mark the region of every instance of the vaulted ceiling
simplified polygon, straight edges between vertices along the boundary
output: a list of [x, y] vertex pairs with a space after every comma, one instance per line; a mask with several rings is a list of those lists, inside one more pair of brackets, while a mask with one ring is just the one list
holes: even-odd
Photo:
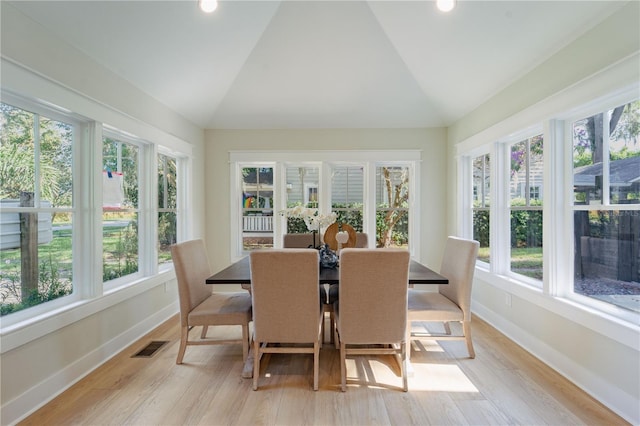
[[202, 128], [382, 128], [446, 126], [465, 115], [623, 6], [627, 2], [610, 1], [495, 1], [459, 0], [456, 9], [446, 14], [438, 11], [432, 1], [222, 1], [213, 15], [199, 11], [196, 0], [173, 1], [12, 1], [13, 6], [63, 40]]

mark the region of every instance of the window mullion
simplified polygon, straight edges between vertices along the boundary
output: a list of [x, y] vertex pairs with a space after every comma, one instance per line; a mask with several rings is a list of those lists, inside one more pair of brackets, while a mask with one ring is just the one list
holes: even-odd
[[602, 203], [605, 207], [610, 205], [610, 149], [609, 119], [607, 111], [603, 112], [602, 129], [603, 145], [602, 149], [603, 153], [602, 158]]

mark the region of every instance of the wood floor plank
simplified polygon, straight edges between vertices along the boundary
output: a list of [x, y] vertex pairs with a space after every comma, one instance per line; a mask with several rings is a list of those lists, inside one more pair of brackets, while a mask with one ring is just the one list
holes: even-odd
[[[312, 355], [268, 354], [263, 357], [259, 391], [252, 391], [252, 380], [240, 377], [244, 363], [240, 345], [192, 346], [187, 349], [183, 365], [174, 364], [178, 350], [179, 320], [174, 317], [106, 363], [24, 420], [20, 425], [105, 425], [110, 424], [151, 425], [260, 425], [457, 425], [550, 424], [626, 425], [623, 420], [487, 324], [474, 318], [473, 327], [476, 359], [468, 359], [464, 342], [435, 342], [426, 340], [413, 343], [412, 360], [415, 375], [409, 378], [409, 393], [399, 390], [402, 382], [397, 362], [390, 356], [349, 358], [347, 363], [348, 391], [340, 392], [340, 353], [330, 344], [323, 345], [320, 356], [320, 382], [318, 391], [312, 391]], [[168, 344], [149, 359], [130, 358], [133, 354], [152, 340], [168, 340]], [[209, 338], [232, 338], [240, 336], [240, 328], [214, 327], [208, 333]]]

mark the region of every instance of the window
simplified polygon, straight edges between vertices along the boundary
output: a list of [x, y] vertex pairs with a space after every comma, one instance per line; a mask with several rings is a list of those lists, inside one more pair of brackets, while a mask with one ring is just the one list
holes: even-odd
[[637, 297], [640, 291], [640, 101], [634, 101], [575, 121], [571, 124], [573, 148], [573, 190], [574, 248], [574, 293], [586, 296], [640, 312], [640, 304]]
[[273, 204], [274, 190], [273, 167], [244, 167], [241, 169], [242, 179], [242, 232], [243, 250], [251, 250], [269, 247], [273, 247]]
[[[310, 232], [303, 218], [284, 214], [285, 210], [297, 207], [315, 210], [322, 219], [335, 215], [337, 223], [347, 223], [359, 232], [367, 233], [372, 247], [375, 240], [378, 247], [387, 246], [408, 248], [414, 256], [419, 256], [419, 244], [411, 245], [412, 236], [419, 242], [419, 224], [411, 222], [412, 210], [419, 202], [419, 180], [412, 177], [420, 174], [420, 151], [413, 150], [399, 151], [314, 151], [314, 162], [308, 161], [309, 153], [272, 151], [249, 152], [239, 151], [230, 153], [231, 167], [230, 185], [235, 188], [230, 214], [232, 235], [230, 251], [232, 261], [246, 255], [248, 251], [263, 244], [280, 248], [284, 233], [306, 233]], [[246, 222], [248, 214], [268, 216], [270, 229], [263, 242], [247, 243], [248, 238], [259, 238], [254, 232], [248, 233]], [[326, 225], [321, 225], [319, 237], [325, 232]], [[257, 183], [258, 179], [262, 186], [259, 192]]]
[[490, 155], [486, 154], [472, 159], [473, 187], [473, 201], [472, 205], [473, 227], [473, 239], [479, 241], [480, 245], [478, 256], [478, 260], [488, 263], [490, 262], [490, 184], [491, 178], [490, 165]]
[[342, 223], [346, 223], [352, 226], [356, 232], [363, 232], [364, 168], [361, 166], [334, 166], [332, 170], [331, 183], [331, 210], [337, 214], [337, 222]]
[[46, 116], [53, 114], [32, 112], [7, 104], [1, 103], [2, 115], [0, 126], [0, 197], [2, 208], [0, 215], [1, 234], [0, 243], [0, 296], [2, 315], [7, 314], [72, 294], [73, 290], [73, 253], [72, 246], [73, 224], [73, 150], [76, 125]]
[[406, 247], [409, 243], [409, 198], [410, 168], [406, 166], [377, 166], [376, 171], [376, 247]]
[[139, 225], [138, 221], [139, 215], [139, 147], [135, 145], [114, 138], [104, 137], [103, 143], [103, 281], [110, 281], [139, 271], [139, 242], [138, 233]]
[[[315, 209], [319, 209], [319, 193], [318, 191], [320, 179], [320, 169], [316, 166], [296, 166], [290, 165], [285, 168], [286, 178], [286, 201], [287, 209], [299, 205]], [[304, 233], [309, 232], [303, 219], [297, 218], [287, 218], [287, 233]]]
[[538, 135], [511, 145], [510, 154], [510, 271], [539, 280], [542, 280], [543, 269], [542, 258], [543, 214], [542, 207], [541, 190], [543, 183], [543, 135]]
[[178, 190], [177, 179], [177, 159], [163, 154], [158, 154], [157, 158], [158, 174], [158, 264], [171, 263], [170, 245], [177, 243], [177, 194]]

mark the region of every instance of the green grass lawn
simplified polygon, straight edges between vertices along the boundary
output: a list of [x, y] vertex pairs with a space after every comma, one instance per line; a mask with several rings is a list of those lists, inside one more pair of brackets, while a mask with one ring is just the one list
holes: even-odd
[[[542, 247], [535, 247], [531, 248], [511, 248], [511, 271], [516, 273], [536, 279], [542, 280], [542, 274], [543, 270], [542, 263]], [[478, 254], [478, 260], [490, 263], [490, 247], [480, 247]]]

